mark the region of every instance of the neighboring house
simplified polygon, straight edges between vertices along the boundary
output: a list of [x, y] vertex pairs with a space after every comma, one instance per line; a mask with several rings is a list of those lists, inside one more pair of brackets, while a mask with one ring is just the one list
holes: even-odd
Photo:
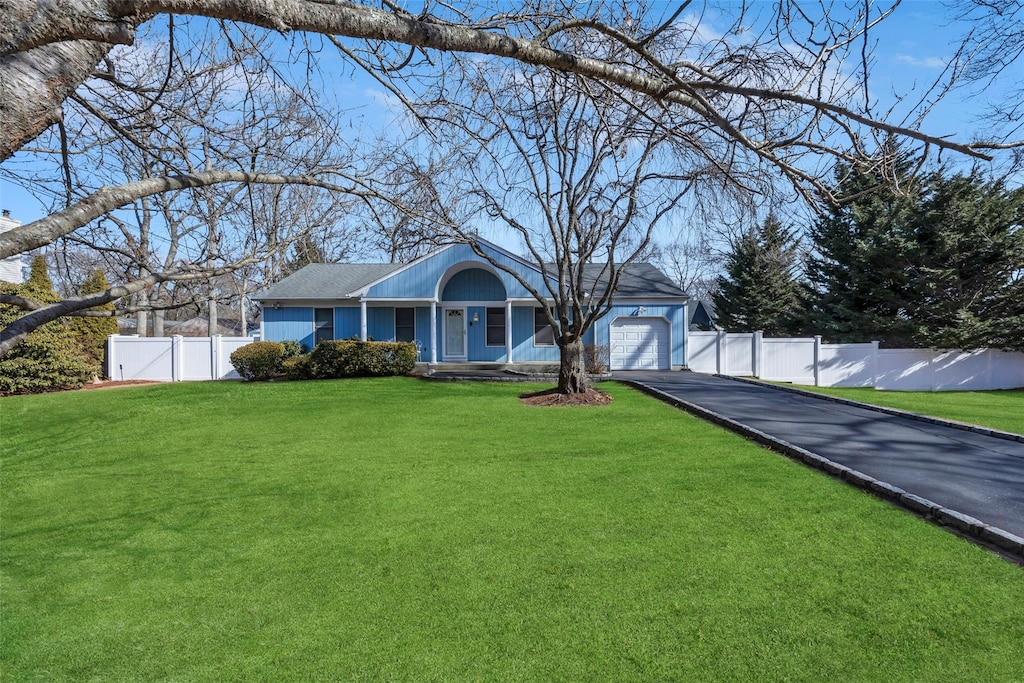
[[719, 329], [717, 322], [717, 316], [715, 307], [713, 301], [708, 299], [701, 299], [690, 302], [690, 318], [689, 329], [692, 331], [711, 331]]
[[[21, 284], [26, 280], [25, 272], [29, 267], [29, 263], [25, 255], [21, 254], [0, 260], [0, 281]], [[21, 225], [20, 221], [11, 218], [9, 210], [4, 209], [0, 218], [0, 233], [8, 231]]]
[[[189, 337], [204, 337], [209, 335], [209, 318], [202, 316], [199, 316], [180, 321], [164, 320], [164, 336], [170, 336], [177, 335]], [[241, 330], [242, 326], [240, 320], [236, 318], [224, 318], [218, 317], [217, 334], [225, 336], [241, 336]]]
[[[490, 265], [466, 244], [450, 245], [407, 264], [310, 264], [253, 297], [262, 303], [262, 338], [274, 341], [297, 340], [310, 347], [322, 340], [353, 338], [416, 342], [421, 362], [503, 363], [513, 365], [558, 363], [559, 353], [542, 307], [514, 277]], [[583, 341], [609, 347], [611, 369], [648, 368], [681, 368], [685, 362], [687, 296], [653, 265], [632, 264], [623, 271], [611, 311], [595, 324]], [[516, 271], [539, 292], [547, 291], [539, 267], [481, 239], [480, 246], [498, 262]]]

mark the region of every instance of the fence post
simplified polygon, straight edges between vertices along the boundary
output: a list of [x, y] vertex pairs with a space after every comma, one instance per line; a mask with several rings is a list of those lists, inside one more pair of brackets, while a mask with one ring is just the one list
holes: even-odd
[[171, 339], [172, 377], [172, 381], [181, 381], [183, 376], [183, 337], [180, 335], [173, 335]]
[[753, 356], [752, 361], [752, 369], [754, 377], [760, 378], [761, 376], [762, 353], [763, 349], [763, 330], [759, 330], [754, 332], [752, 343], [752, 352]]
[[929, 360], [930, 382], [930, 389], [932, 392], [936, 391], [935, 362], [936, 354], [936, 348], [929, 348]]
[[813, 360], [813, 364], [814, 386], [820, 386], [820, 350], [822, 337], [819, 335], [814, 335]]
[[115, 380], [116, 376], [115, 375], [117, 367], [116, 341], [115, 340], [119, 335], [115, 334], [108, 336], [107, 342], [106, 358], [107, 372], [107, 376], [109, 380]]
[[871, 358], [872, 370], [872, 388], [877, 388], [878, 378], [879, 347], [879, 341], [875, 340], [871, 342], [872, 346], [872, 354]]
[[726, 374], [724, 370], [725, 367], [724, 348], [726, 341], [726, 332], [722, 330], [719, 330], [716, 340], [716, 374]]
[[211, 337], [211, 371], [212, 375], [211, 379], [216, 380], [220, 379], [221, 375], [221, 349], [222, 335], [218, 334]]

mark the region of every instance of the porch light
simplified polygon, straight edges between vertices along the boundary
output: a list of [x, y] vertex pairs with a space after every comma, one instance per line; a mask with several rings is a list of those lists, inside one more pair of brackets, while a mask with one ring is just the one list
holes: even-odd
[[473, 317], [471, 322], [474, 323], [478, 323], [479, 321], [479, 316], [477, 312], [474, 312]]

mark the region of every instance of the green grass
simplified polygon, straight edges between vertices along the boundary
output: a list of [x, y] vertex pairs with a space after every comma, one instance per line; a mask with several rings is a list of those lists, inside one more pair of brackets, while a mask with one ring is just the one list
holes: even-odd
[[1019, 681], [1024, 657], [1024, 570], [881, 501], [619, 385], [606, 386], [617, 400], [602, 408], [530, 408], [515, 401], [523, 385], [429, 383], [403, 379], [261, 384], [199, 383], [2, 399], [0, 674], [6, 680], [590, 680]]
[[881, 391], [870, 388], [845, 388], [792, 385], [800, 389], [838, 397], [991, 428], [1020, 434], [1024, 434], [1024, 389], [992, 391], [911, 392]]

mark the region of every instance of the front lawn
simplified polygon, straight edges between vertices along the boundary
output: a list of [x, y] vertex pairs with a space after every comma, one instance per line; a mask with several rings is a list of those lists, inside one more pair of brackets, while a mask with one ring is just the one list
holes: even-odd
[[516, 395], [539, 386], [435, 383], [397, 378], [272, 384], [198, 383], [1, 399], [0, 671], [5, 680], [767, 680], [1019, 681], [1024, 653], [1024, 570], [879, 500], [619, 385], [603, 385], [616, 399], [604, 407], [540, 408], [519, 405]]
[[1024, 434], [1024, 389], [992, 391], [909, 392], [893, 391], [879, 391], [872, 388], [846, 388], [793, 385], [801, 389], [833, 396], [966, 423], [988, 427], [994, 429]]

